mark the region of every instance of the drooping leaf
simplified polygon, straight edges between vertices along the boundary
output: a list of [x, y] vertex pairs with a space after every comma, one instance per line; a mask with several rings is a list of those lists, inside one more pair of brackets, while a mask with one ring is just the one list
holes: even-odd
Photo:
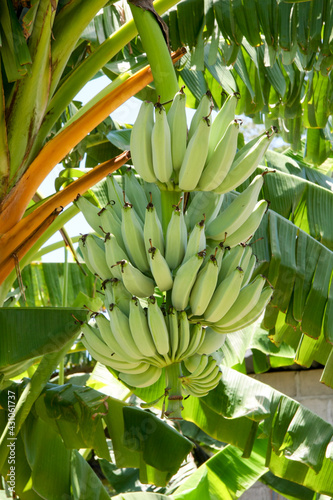
[[[178, 500], [194, 500], [199, 497], [205, 500], [212, 500], [218, 497], [228, 500], [237, 499], [260, 478], [267, 470], [264, 459], [265, 449], [265, 441], [258, 440], [250, 458], [243, 458], [241, 452], [235, 448], [229, 445], [217, 453], [204, 464], [174, 492], [174, 498]], [[227, 475], [223, 472], [228, 470]]]
[[0, 308], [0, 322], [1, 326], [0, 349], [0, 366], [4, 369], [10, 365], [41, 356], [45, 354], [55, 352], [75, 334], [80, 332], [80, 325], [73, 317], [74, 314], [78, 321], [84, 321], [87, 316], [87, 311], [83, 309], [63, 308], [5, 308]]
[[124, 444], [132, 450], [141, 452], [144, 461], [148, 464], [162, 471], [168, 471], [172, 476], [178, 469], [185, 456], [189, 453], [192, 448], [192, 443], [180, 435], [177, 431], [173, 429], [154, 415], [148, 412], [134, 407], [126, 406], [123, 410], [125, 435], [125, 439]]

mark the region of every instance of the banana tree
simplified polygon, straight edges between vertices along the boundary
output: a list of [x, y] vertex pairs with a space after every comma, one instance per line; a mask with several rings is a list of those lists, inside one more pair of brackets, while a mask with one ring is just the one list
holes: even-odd
[[[176, 78], [157, 24], [142, 25], [142, 11], [135, 15], [144, 50], [139, 43], [133, 44], [131, 54], [125, 46], [136, 33], [134, 22], [130, 21], [115, 30], [119, 21], [118, 11], [109, 5], [81, 37], [82, 32], [105, 2], [91, 4], [81, 2], [37, 3], [26, 9], [5, 1], [1, 10], [3, 117], [1, 132], [3, 181], [1, 226], [2, 300], [6, 298], [14, 279], [14, 266], [18, 270], [33, 260], [41, 245], [79, 210], [75, 206], [58, 216], [58, 210], [129, 159], [127, 152], [94, 169], [46, 201], [26, 209], [43, 178], [61, 159], [120, 104], [146, 87], [153, 80], [140, 55], [145, 50], [152, 68], [155, 86], [165, 102], [172, 98], [182, 80], [198, 98], [205, 83], [201, 72], [191, 72], [188, 59]], [[17, 456], [21, 457], [20, 480], [16, 488], [22, 498], [57, 498], [66, 493], [78, 498], [92, 498], [91, 487], [101, 499], [109, 495], [76, 449], [93, 449], [102, 460], [110, 461], [105, 439], [106, 427], [112, 442], [118, 467], [139, 467], [141, 481], [163, 486], [177, 470], [192, 445], [178, 433], [173, 433], [147, 412], [138, 411], [95, 392], [67, 386], [59, 390], [67, 396], [60, 398], [58, 388], [46, 383], [72, 342], [87, 311], [70, 309], [77, 319], [72, 321], [65, 316], [45, 320], [41, 317], [50, 311], [38, 309], [22, 313], [33, 314], [32, 319], [23, 316], [16, 329], [12, 326], [17, 308], [2, 308], [5, 328], [2, 365], [4, 378], [8, 380], [28, 367], [31, 382], [4, 388], [2, 399], [12, 391], [18, 403], [16, 433], [19, 439]], [[202, 399], [190, 398], [184, 405], [183, 416], [220, 442], [230, 443], [175, 493], [174, 497], [195, 496], [198, 483], [209, 496], [220, 490], [235, 499], [260, 477], [278, 491], [288, 491], [295, 498], [314, 498], [315, 493], [332, 494], [329, 446], [333, 428], [287, 398], [254, 383], [248, 392], [249, 381], [229, 368], [243, 360], [225, 360], [224, 381], [212, 395]], [[270, 234], [269, 245], [265, 244], [265, 253], [255, 244], [264, 271], [280, 293], [265, 318], [265, 325], [286, 350], [299, 344], [297, 360], [309, 366], [314, 358], [328, 364], [324, 380], [330, 384], [330, 338], [332, 299], [329, 290], [331, 269], [324, 266], [333, 253], [324, 246], [331, 238], [328, 221], [311, 222], [311, 209], [302, 217], [309, 203], [332, 207], [331, 194], [325, 177], [306, 180], [313, 187], [301, 188], [302, 174], [298, 161], [291, 172], [287, 171], [290, 161], [283, 158], [271, 163], [285, 174], [273, 181], [268, 196], [273, 202], [272, 210], [260, 229], [258, 236]], [[102, 68], [114, 80], [108, 89], [71, 118], [71, 102], [80, 87]], [[44, 442], [47, 434], [50, 449], [58, 449], [47, 475], [57, 464], [62, 466], [55, 476], [64, 480], [47, 485], [39, 480], [39, 471], [48, 450], [38, 456], [31, 435]], [[208, 47], [210, 55], [216, 48], [216, 61], [210, 59], [211, 75], [219, 81], [222, 66], [217, 60], [221, 56], [220, 39], [216, 34], [205, 49], [202, 36], [195, 51], [197, 70]], [[149, 389], [131, 390], [143, 400], [163, 409], [164, 385], [158, 384]], [[296, 182], [299, 194], [296, 213], [274, 200], [275, 187], [279, 185], [284, 198]], [[242, 470], [242, 486], [230, 485], [218, 472], [232, 457], [236, 470]], [[52, 295], [51, 305], [75, 305], [66, 298], [71, 266], [66, 264], [58, 300]], [[5, 447], [12, 425], [6, 425], [7, 413], [2, 411], [1, 465], [3, 474], [7, 477]], [[123, 58], [129, 60], [134, 75], [119, 73], [116, 54], [124, 47]], [[244, 64], [238, 64], [241, 80], [247, 89], [251, 85], [244, 70], [252, 65], [243, 51]], [[162, 462], [157, 457], [162, 435], [170, 447]], [[310, 428], [318, 428], [318, 447], [307, 444]], [[204, 72], [217, 104], [221, 102], [215, 83]], [[157, 2], [155, 8], [160, 14], [171, 7], [172, 3]], [[80, 428], [80, 437], [74, 442], [70, 438], [74, 415], [75, 429]], [[38, 332], [20, 331], [23, 324], [29, 325], [39, 323]], [[55, 341], [55, 333], [46, 328], [47, 323], [56, 325], [55, 332], [69, 332]], [[323, 323], [325, 329], [309, 347], [308, 339], [320, 330]], [[252, 395], [262, 394], [266, 403], [259, 407]], [[286, 243], [291, 234], [294, 244], [290, 253], [286, 252]], [[206, 11], [206, 18], [202, 17], [200, 27], [213, 22]], [[90, 281], [85, 298], [76, 305], [85, 305], [92, 286]], [[18, 355], [17, 338], [24, 339], [24, 347]], [[29, 124], [21, 134], [18, 120], [22, 121], [22, 112], [24, 122]], [[170, 39], [175, 32], [170, 23], [175, 11], [169, 12]], [[33, 90], [40, 83], [42, 90], [36, 99]], [[320, 298], [318, 307], [312, 308], [313, 297]], [[305, 231], [300, 232], [287, 219], [291, 219]], [[252, 102], [242, 96], [240, 107]], [[10, 413], [9, 403], [3, 400], [2, 407]], [[316, 191], [313, 185], [322, 183], [324, 189]], [[73, 16], [79, 16], [74, 30], [72, 24]], [[154, 88], [149, 88], [144, 95], [154, 95]], [[37, 270], [30, 267], [30, 276], [36, 276]], [[41, 284], [48, 281], [43, 269]], [[95, 200], [104, 195], [95, 190]], [[305, 281], [306, 285], [302, 296], [299, 291]], [[306, 418], [305, 428], [297, 424]], [[96, 48], [95, 28], [100, 45]], [[290, 434], [297, 436], [290, 445]], [[260, 442], [255, 438], [260, 435], [266, 438]], [[58, 310], [64, 315], [69, 311], [62, 308]], [[36, 339], [31, 346], [26, 339]], [[280, 258], [276, 261], [278, 244]], [[239, 1], [238, 12], [244, 7]], [[97, 310], [96, 301], [90, 308]], [[176, 14], [184, 7], [180, 3]]]

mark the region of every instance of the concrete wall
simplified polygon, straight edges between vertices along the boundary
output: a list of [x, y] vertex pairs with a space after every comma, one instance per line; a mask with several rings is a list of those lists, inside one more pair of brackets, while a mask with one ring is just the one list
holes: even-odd
[[[321, 376], [322, 370], [318, 369], [312, 370], [286, 371], [251, 375], [261, 382], [269, 385], [275, 389], [296, 400], [316, 414], [333, 425], [333, 389], [330, 388], [319, 382]], [[267, 487], [258, 482], [239, 498], [243, 500], [282, 500], [284, 497], [274, 492]]]

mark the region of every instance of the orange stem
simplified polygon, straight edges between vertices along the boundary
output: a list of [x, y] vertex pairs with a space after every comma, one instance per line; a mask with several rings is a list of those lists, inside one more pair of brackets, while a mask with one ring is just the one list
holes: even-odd
[[[37, 190], [41, 183], [50, 172], [69, 152], [74, 147], [93, 129], [129, 98], [141, 90], [153, 80], [152, 74], [150, 66], [146, 66], [124, 82], [97, 103], [74, 122], [66, 127], [44, 146], [38, 155], [33, 161], [17, 183], [3, 200], [0, 206], [0, 234], [4, 234], [20, 220], [34, 194]], [[180, 49], [172, 55], [173, 61], [174, 62], [181, 58], [184, 52]]]
[[61, 212], [63, 208], [57, 208], [51, 212], [37, 229], [33, 232], [22, 242], [20, 246], [16, 248], [14, 253], [10, 254], [5, 261], [1, 263], [0, 274], [0, 285], [6, 279], [15, 267], [15, 259], [20, 260], [29, 250], [46, 230]]
[[130, 157], [129, 151], [125, 151], [120, 155], [99, 165], [83, 176], [55, 194], [44, 203], [18, 222], [15, 226], [0, 238], [0, 252], [1, 258], [0, 263], [1, 267], [5, 262], [13, 253], [17, 253], [17, 249], [40, 227], [52, 211], [59, 207], [64, 207], [73, 201], [77, 194], [82, 194], [102, 179], [108, 174], [113, 172], [123, 165]]

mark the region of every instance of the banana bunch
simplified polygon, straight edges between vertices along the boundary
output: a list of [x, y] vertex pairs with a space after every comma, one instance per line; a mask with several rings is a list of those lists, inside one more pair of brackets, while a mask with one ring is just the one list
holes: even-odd
[[[253, 272], [256, 264], [256, 259], [249, 245], [238, 245], [232, 248], [224, 247], [221, 242], [210, 255], [207, 254], [205, 259], [197, 254], [179, 268], [175, 277], [172, 293], [172, 301], [175, 308], [179, 310], [187, 308], [190, 320], [199, 322], [204, 325], [210, 326], [217, 333], [227, 333], [239, 330], [250, 324], [258, 318], [272, 297], [272, 290], [270, 286], [266, 286], [266, 278], [260, 275], [252, 279]], [[205, 261], [199, 265], [200, 258]]]
[[212, 98], [209, 91], [203, 96], [193, 117], [188, 132], [186, 117], [186, 96], [182, 88], [175, 96], [168, 113], [161, 103], [143, 102], [131, 133], [130, 147], [133, 164], [139, 175], [147, 182], [159, 184], [165, 188], [183, 191], [214, 191], [220, 195], [236, 188], [254, 172], [271, 142], [276, 130], [272, 128], [244, 146], [236, 153], [240, 121], [234, 118], [238, 97], [237, 93], [229, 96], [213, 121], [211, 120]]
[[184, 360], [185, 370], [187, 373], [182, 376], [182, 385], [184, 394], [199, 397], [206, 396], [210, 390], [214, 389], [219, 383], [221, 376], [220, 370], [215, 359], [211, 356], [195, 354], [195, 355]]
[[[272, 296], [272, 290], [262, 275], [255, 275], [256, 258], [249, 243], [267, 209], [268, 201], [258, 201], [266, 173], [255, 176], [247, 188], [227, 205], [223, 195], [243, 183], [254, 171], [271, 141], [276, 130], [262, 134], [236, 152], [240, 122], [235, 119], [237, 95], [229, 96], [213, 122], [211, 118], [212, 102], [210, 92], [204, 95], [187, 131], [185, 108], [186, 98], [183, 89], [176, 94], [168, 113], [161, 103], [143, 103], [131, 133], [131, 151], [133, 163], [142, 180], [129, 167], [121, 176], [120, 184], [112, 174], [106, 180], [108, 201], [103, 209], [80, 195], [74, 201], [95, 233], [81, 236], [79, 248], [89, 270], [101, 279], [107, 315], [95, 314], [95, 325], [82, 324], [83, 343], [94, 358], [117, 372], [120, 379], [130, 386], [146, 388], [165, 376], [165, 390], [170, 392], [168, 415], [173, 414], [179, 419], [182, 396], [204, 396], [218, 385], [221, 375], [215, 352], [223, 347], [225, 334], [244, 328], [260, 316]], [[162, 305], [157, 304], [156, 293], [164, 298]], [[171, 205], [168, 191], [174, 191]], [[180, 191], [193, 191], [184, 197]]]
[[[172, 207], [172, 212], [164, 235], [158, 207], [153, 204], [151, 192], [149, 202], [143, 187], [130, 169], [126, 172], [125, 183], [132, 186], [135, 181], [136, 199], [129, 190], [129, 196], [122, 192], [124, 202], [118, 204], [109, 202], [103, 209], [99, 209], [85, 198], [79, 197], [75, 202], [92, 227], [105, 238], [90, 234], [82, 236], [79, 242], [79, 246], [89, 270], [104, 281], [115, 278], [121, 281], [130, 294], [142, 298], [152, 296], [156, 287], [162, 292], [171, 291], [172, 304], [180, 311], [187, 308], [193, 286], [191, 307], [195, 315], [201, 315], [204, 305], [208, 306], [210, 295], [196, 299], [196, 290], [203, 290], [200, 282], [215, 282], [210, 278], [216, 275], [216, 258], [208, 252], [218, 252], [219, 259], [222, 259], [223, 249], [237, 247], [246, 243], [254, 234], [267, 208], [267, 202], [263, 200], [256, 202], [264, 181], [264, 175], [257, 175], [246, 189], [234, 199], [228, 207], [221, 211], [221, 203], [216, 201], [216, 197], [206, 196], [209, 201], [205, 205], [207, 216], [202, 214], [202, 219], [193, 223], [199, 212], [201, 193], [195, 195], [185, 215], [179, 204]], [[113, 178], [113, 187], [120, 197], [121, 187]], [[131, 197], [134, 201], [135, 205], [128, 201]], [[155, 192], [155, 200], [160, 201]], [[198, 274], [198, 284], [194, 286]], [[194, 303], [200, 303], [200, 307]]]
[[[94, 315], [97, 328], [85, 322], [81, 326], [83, 335], [82, 342], [96, 360], [118, 372], [119, 378], [129, 385], [137, 387], [146, 387], [153, 384], [161, 377], [163, 369], [175, 363], [180, 365], [181, 371], [187, 374], [181, 381], [185, 388], [184, 393], [188, 394], [194, 384], [192, 394], [197, 396], [197, 392], [205, 393], [217, 385], [220, 378], [220, 371], [215, 361], [214, 368], [214, 376], [212, 376], [212, 362], [207, 363], [209, 351], [215, 348], [210, 337], [205, 343], [206, 329], [198, 322], [190, 323], [185, 311], [178, 312], [171, 306], [166, 314], [158, 305], [154, 296], [148, 298], [144, 308], [138, 298], [133, 296], [127, 302], [130, 308], [127, 312], [114, 302], [108, 304], [109, 300], [119, 298], [117, 288], [119, 284], [118, 280], [111, 280], [104, 285], [108, 292], [106, 301], [109, 318], [102, 314]], [[195, 362], [202, 357], [201, 365]], [[220, 339], [224, 336], [215, 333]], [[202, 355], [197, 354], [201, 348]], [[191, 369], [195, 364], [195, 369]]]

